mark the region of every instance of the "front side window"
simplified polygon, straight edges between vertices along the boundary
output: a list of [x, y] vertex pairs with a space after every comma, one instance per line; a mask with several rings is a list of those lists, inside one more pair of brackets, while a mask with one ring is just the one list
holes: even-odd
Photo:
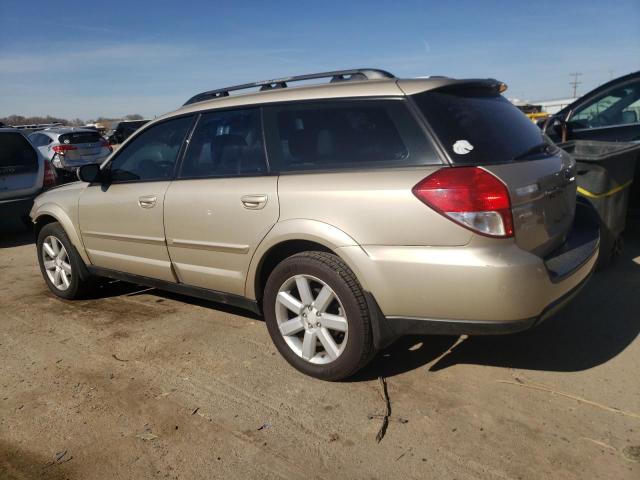
[[259, 108], [238, 110], [229, 110], [206, 113], [201, 116], [192, 136], [179, 173], [179, 178], [195, 178], [261, 175], [267, 172]]
[[425, 135], [403, 101], [395, 100], [375, 100], [318, 102], [268, 107], [265, 111], [265, 121], [269, 126], [270, 153], [277, 170], [284, 172], [348, 169], [400, 167], [440, 163]]
[[574, 129], [583, 129], [615, 126], [619, 125], [632, 124], [640, 122], [640, 80], [626, 85], [616, 87], [603, 93], [592, 100], [577, 108], [569, 121]]
[[167, 180], [172, 178], [180, 149], [188, 130], [192, 123], [193, 117], [188, 116], [170, 120], [151, 126], [126, 145], [110, 163], [110, 176], [112, 182], [151, 181]]

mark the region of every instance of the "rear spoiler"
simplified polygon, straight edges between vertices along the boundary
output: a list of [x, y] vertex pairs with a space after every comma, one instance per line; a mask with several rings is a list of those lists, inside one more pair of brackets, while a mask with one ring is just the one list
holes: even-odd
[[444, 91], [448, 91], [472, 89], [487, 89], [495, 91], [497, 93], [502, 93], [508, 89], [507, 84], [495, 79], [490, 78], [488, 79], [464, 79], [460, 80], [454, 79], [447, 79], [450, 80], [446, 83], [431, 90]]
[[456, 79], [445, 77], [427, 77], [429, 78], [401, 79], [397, 81], [398, 87], [407, 95], [411, 95], [428, 91], [456, 91], [472, 89], [476, 89], [493, 91], [497, 94], [502, 93], [507, 90], [507, 85], [500, 81], [492, 78], [480, 79]]

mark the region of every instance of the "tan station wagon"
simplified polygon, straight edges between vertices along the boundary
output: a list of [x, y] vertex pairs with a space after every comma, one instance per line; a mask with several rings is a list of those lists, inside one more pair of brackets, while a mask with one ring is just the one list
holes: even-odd
[[385, 71], [366, 69], [330, 72], [258, 82], [198, 94], [180, 108], [143, 126], [101, 165], [82, 166], [78, 181], [49, 191], [37, 197], [31, 215], [36, 226], [38, 259], [45, 281], [54, 294], [69, 299], [80, 297], [100, 277], [124, 280], [241, 307], [263, 314], [273, 342], [288, 362], [307, 375], [332, 380], [348, 377], [364, 366], [377, 351], [405, 334], [500, 334], [528, 329], [550, 315], [585, 283], [598, 257], [599, 233], [586, 206], [576, 202], [575, 162], [500, 94], [506, 85], [492, 79], [459, 80], [441, 77], [401, 80]]

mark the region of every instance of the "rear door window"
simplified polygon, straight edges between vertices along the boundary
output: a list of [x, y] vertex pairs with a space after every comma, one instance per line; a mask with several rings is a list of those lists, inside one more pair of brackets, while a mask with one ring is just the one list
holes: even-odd
[[59, 143], [64, 144], [77, 144], [94, 143], [98, 143], [102, 141], [101, 135], [97, 132], [74, 132], [65, 134], [59, 136]]
[[428, 91], [412, 96], [453, 162], [457, 164], [473, 165], [502, 163], [532, 159], [527, 153], [536, 153], [536, 148], [541, 147], [544, 154], [544, 146], [548, 141], [539, 128], [510, 102], [499, 94], [488, 88], [459, 88]]
[[34, 149], [23, 135], [17, 132], [4, 132], [0, 134], [0, 175], [8, 175], [26, 173], [32, 173], [38, 171], [38, 158]]
[[415, 118], [401, 99], [379, 100], [359, 100], [316, 102], [307, 102], [288, 105], [265, 107], [265, 126], [267, 130], [270, 158], [274, 170], [282, 172], [295, 172], [299, 171], [402, 167], [441, 163]]
[[179, 178], [198, 178], [260, 175], [267, 172], [261, 122], [259, 108], [248, 109], [219, 111], [202, 114], [192, 136], [180, 171]]

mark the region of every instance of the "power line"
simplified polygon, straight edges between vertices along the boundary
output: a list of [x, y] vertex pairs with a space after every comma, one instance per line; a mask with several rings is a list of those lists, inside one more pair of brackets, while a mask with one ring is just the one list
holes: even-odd
[[568, 74], [572, 77], [573, 77], [573, 81], [569, 82], [569, 83], [573, 90], [573, 93], [572, 98], [576, 98], [577, 94], [577, 86], [583, 82], [579, 81], [578, 82], [578, 77], [582, 75], [582, 73], [581, 72], [577, 72], [576, 73], [572, 73]]

